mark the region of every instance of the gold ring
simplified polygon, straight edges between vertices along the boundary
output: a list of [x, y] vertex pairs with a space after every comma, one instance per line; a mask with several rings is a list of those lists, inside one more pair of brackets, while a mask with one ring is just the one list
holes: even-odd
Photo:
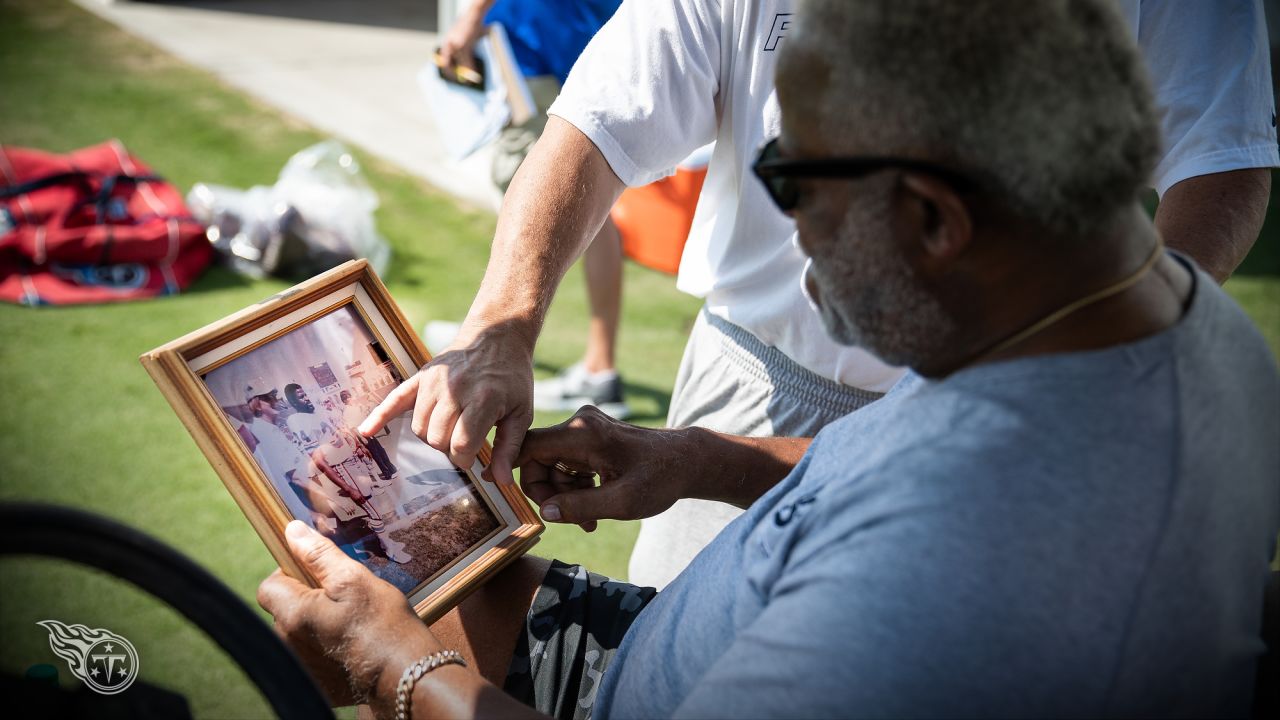
[[563, 461], [556, 461], [553, 466], [555, 469], [567, 475], [575, 477], [590, 477], [594, 475], [594, 472], [576, 470], [567, 466]]

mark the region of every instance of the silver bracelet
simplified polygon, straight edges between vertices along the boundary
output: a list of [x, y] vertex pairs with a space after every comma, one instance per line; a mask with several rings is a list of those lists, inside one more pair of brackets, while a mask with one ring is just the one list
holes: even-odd
[[410, 709], [413, 690], [417, 682], [426, 674], [446, 664], [458, 664], [465, 667], [467, 663], [461, 654], [454, 650], [445, 650], [425, 656], [405, 669], [398, 684], [396, 702], [396, 720], [409, 720]]

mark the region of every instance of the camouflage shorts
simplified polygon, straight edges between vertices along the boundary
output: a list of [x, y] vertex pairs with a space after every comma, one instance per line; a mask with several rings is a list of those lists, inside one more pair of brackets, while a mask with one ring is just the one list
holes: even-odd
[[539, 711], [564, 720], [589, 718], [600, 681], [630, 625], [656, 593], [654, 588], [638, 587], [586, 571], [583, 567], [552, 561], [527, 617], [524, 630], [518, 641], [504, 686], [506, 692]]

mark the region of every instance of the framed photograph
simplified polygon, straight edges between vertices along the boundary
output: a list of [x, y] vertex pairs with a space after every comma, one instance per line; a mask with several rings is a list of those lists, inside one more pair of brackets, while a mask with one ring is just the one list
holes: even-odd
[[317, 584], [290, 556], [282, 531], [291, 519], [306, 522], [380, 577], [402, 590], [418, 614], [430, 623], [535, 543], [544, 527], [519, 490], [481, 481], [480, 475], [492, 452], [487, 442], [474, 466], [461, 469], [412, 433], [408, 414], [395, 419], [375, 437], [363, 439], [354, 428], [387, 394], [431, 358], [366, 261], [352, 261], [140, 357], [143, 364], [281, 567], [298, 579]]

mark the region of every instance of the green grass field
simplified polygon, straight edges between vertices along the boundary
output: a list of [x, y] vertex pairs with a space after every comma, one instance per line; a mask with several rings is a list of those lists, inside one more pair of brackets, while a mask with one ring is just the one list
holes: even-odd
[[[248, 281], [216, 268], [180, 297], [112, 306], [32, 309], [0, 305], [0, 388], [5, 389], [0, 424], [0, 499], [43, 500], [95, 510], [145, 530], [189, 554], [252, 605], [256, 584], [275, 567], [265, 549], [136, 360], [139, 354], [283, 289], [285, 283]], [[184, 190], [199, 180], [239, 187], [271, 183], [290, 154], [323, 138], [302, 124], [251, 100], [66, 3], [35, 0], [0, 0], [0, 142], [62, 152], [115, 137]], [[178, 616], [126, 585], [69, 564], [29, 559], [0, 559], [0, 670], [19, 673], [35, 663], [58, 663], [65, 686], [72, 681], [35, 621], [50, 618], [113, 629], [134, 641], [141, 655], [143, 678], [187, 694], [199, 717], [258, 717], [268, 713], [260, 698], [222, 654]], [[467, 208], [394, 168], [362, 158], [369, 179], [383, 201], [377, 220], [396, 253], [386, 282], [416, 328], [431, 319], [461, 319], [482, 274], [495, 221], [491, 214]], [[628, 397], [643, 424], [661, 424], [683, 344], [698, 302], [675, 291], [673, 279], [628, 265], [620, 367], [629, 382]], [[1266, 233], [1244, 271], [1228, 285], [1280, 352], [1280, 220], [1274, 208]], [[622, 577], [635, 525], [606, 522], [593, 536], [563, 527], [550, 529], [536, 551]], [[538, 349], [540, 373], [574, 361], [581, 352], [587, 307], [579, 270], [573, 270], [562, 287]], [[558, 422], [564, 416], [538, 415], [535, 426]]]

